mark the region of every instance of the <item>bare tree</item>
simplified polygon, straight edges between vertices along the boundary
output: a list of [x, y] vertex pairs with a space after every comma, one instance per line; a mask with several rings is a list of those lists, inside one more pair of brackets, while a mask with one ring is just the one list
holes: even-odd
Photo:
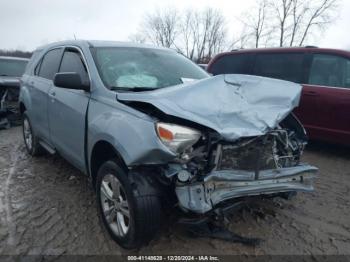
[[248, 29], [248, 34], [255, 47], [261, 46], [263, 41], [265, 46], [273, 44], [279, 46], [302, 46], [310, 35], [317, 31], [324, 30], [330, 22], [334, 21], [338, 4], [340, 0], [257, 0], [256, 7], [242, 18], [243, 23]]
[[193, 60], [197, 62], [205, 62], [218, 52], [227, 48], [242, 48], [248, 46], [253, 46], [256, 48], [263, 46], [288, 46], [303, 45], [309, 37], [319, 30], [323, 30], [334, 20], [338, 4], [340, 0], [257, 0], [255, 7], [242, 15], [240, 19], [242, 26], [239, 37], [232, 40], [230, 45], [227, 45], [227, 39], [226, 20], [221, 11], [214, 8], [208, 8], [201, 10], [188, 9], [184, 12], [180, 12], [176, 9], [168, 9], [158, 10], [145, 16], [140, 26], [142, 29], [136, 34], [130, 36], [130, 40], [141, 43], [149, 41], [159, 46], [175, 48], [181, 53]]
[[182, 44], [180, 43], [178, 48], [179, 52], [180, 52], [192, 60], [196, 59], [195, 58], [196, 53], [196, 48], [198, 44], [199, 40], [199, 30], [200, 24], [199, 13], [194, 11], [190, 9], [187, 9], [184, 13], [182, 19], [182, 21], [180, 25], [180, 29], [182, 38]]
[[259, 47], [263, 37], [267, 36], [271, 30], [270, 29], [268, 25], [268, 12], [269, 4], [268, 0], [259, 0], [257, 3], [257, 8], [254, 10], [247, 13], [243, 14], [243, 17], [241, 21], [246, 29], [247, 27], [249, 31], [250, 32], [246, 34], [246, 38], [248, 36], [252, 39], [254, 43], [254, 47], [257, 48]]
[[291, 16], [292, 12], [292, 4], [293, 0], [279, 0], [275, 1], [271, 1], [272, 3], [272, 8], [274, 12], [274, 15], [277, 19], [277, 27], [279, 30], [279, 45], [280, 47], [284, 46], [285, 42], [286, 35], [289, 28], [288, 21]]
[[294, 46], [294, 42], [297, 37], [297, 34], [300, 29], [301, 25], [301, 23], [308, 9], [308, 7], [302, 4], [302, 1], [298, 0], [292, 0], [292, 18], [293, 18], [292, 22], [292, 26], [290, 40], [289, 44], [290, 46]]
[[234, 32], [233, 31], [233, 36], [230, 41], [228, 46], [228, 50], [244, 49], [244, 48], [248, 47], [250, 42], [252, 38], [251, 32], [251, 28], [248, 27], [240, 18], [236, 18], [235, 24], [238, 25], [242, 25], [237, 27], [239, 28]]
[[211, 8], [207, 8], [199, 15], [196, 16], [199, 18], [199, 34], [197, 35], [199, 39], [197, 42], [197, 58], [198, 62], [203, 62], [209, 58], [215, 53], [219, 52], [223, 45], [226, 39], [225, 18], [219, 10]]
[[276, 26], [279, 30], [279, 46], [287, 46], [285, 45], [293, 46], [297, 45], [302, 46], [309, 35], [313, 34], [313, 30], [323, 30], [332, 21], [335, 16], [339, 0], [270, 0], [273, 6], [272, 15], [277, 18], [277, 24]]
[[[174, 48], [191, 59], [198, 62], [206, 62], [215, 54], [223, 50], [226, 43], [227, 32], [226, 31], [226, 21], [224, 16], [219, 10], [212, 8], [207, 8], [203, 10], [188, 9], [180, 14], [178, 10], [174, 9], [162, 10], [163, 11], [158, 10], [151, 14], [146, 15], [141, 27], [144, 28], [138, 33], [145, 38], [141, 38], [155, 43], [154, 44], [161, 46]], [[130, 39], [137, 40], [133, 34]], [[139, 35], [137, 39], [141, 39]]]
[[169, 9], [161, 11], [156, 9], [155, 13], [146, 15], [142, 24], [143, 32], [145, 38], [153, 42], [154, 44], [165, 47], [171, 47], [174, 45], [174, 41], [178, 33], [178, 25], [179, 17], [178, 13], [176, 9]]
[[209, 8], [204, 11], [205, 24], [208, 26], [206, 27], [207, 33], [207, 44], [206, 49], [207, 47], [206, 57], [211, 58], [213, 54], [220, 52], [225, 43], [226, 37], [225, 19], [221, 12], [218, 10]]
[[312, 29], [321, 29], [321, 30], [325, 29], [326, 25], [327, 25], [333, 21], [335, 16], [336, 11], [336, 7], [338, 6], [339, 1], [337, 0], [322, 0], [317, 4], [314, 3], [313, 5], [311, 1], [309, 1], [308, 6], [308, 8], [304, 8], [308, 14], [308, 18], [304, 20], [306, 20], [306, 21], [299, 44], [299, 47], [303, 45], [305, 40]]
[[222, 49], [226, 40], [225, 18], [218, 9], [208, 8], [200, 11], [189, 9], [185, 11], [181, 21], [181, 34], [180, 34], [182, 41], [177, 44], [179, 51], [191, 59], [199, 62], [204, 62]]

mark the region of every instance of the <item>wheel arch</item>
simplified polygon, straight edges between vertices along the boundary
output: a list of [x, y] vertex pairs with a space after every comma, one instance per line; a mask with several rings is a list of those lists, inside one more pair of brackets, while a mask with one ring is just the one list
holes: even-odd
[[26, 110], [26, 107], [24, 103], [22, 102], [20, 102], [19, 105], [20, 114], [23, 115], [23, 114]]
[[24, 112], [27, 111], [31, 111], [32, 102], [31, 95], [31, 94], [27, 86], [26, 85], [22, 85], [20, 89], [18, 101], [19, 105], [20, 113], [23, 115]]
[[104, 140], [98, 140], [94, 145], [91, 152], [90, 161], [90, 175], [92, 180], [93, 186], [95, 186], [97, 174], [99, 167], [106, 161], [112, 159], [116, 159], [122, 168], [126, 171], [128, 171], [128, 168], [123, 158], [116, 148], [110, 143], [108, 141]]

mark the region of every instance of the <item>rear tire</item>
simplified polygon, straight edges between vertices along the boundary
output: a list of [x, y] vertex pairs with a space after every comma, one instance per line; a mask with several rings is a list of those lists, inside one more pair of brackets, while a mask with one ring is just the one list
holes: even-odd
[[32, 156], [37, 156], [42, 154], [44, 150], [40, 145], [38, 139], [33, 131], [29, 118], [26, 112], [24, 112], [22, 122], [23, 137], [26, 148], [28, 153]]
[[137, 248], [149, 242], [154, 236], [159, 229], [161, 218], [161, 210], [159, 197], [152, 192], [139, 194], [135, 182], [131, 183], [127, 173], [116, 160], [109, 160], [102, 164], [98, 171], [96, 182], [97, 202], [100, 218], [109, 234], [119, 245], [126, 249], [130, 249]]

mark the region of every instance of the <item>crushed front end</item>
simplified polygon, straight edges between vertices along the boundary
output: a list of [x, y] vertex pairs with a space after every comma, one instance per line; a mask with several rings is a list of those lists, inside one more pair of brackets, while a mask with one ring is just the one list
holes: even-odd
[[295, 117], [291, 114], [275, 129], [262, 136], [253, 137], [241, 139], [235, 142], [227, 142], [215, 134], [209, 134], [191, 148], [191, 150], [182, 154], [183, 163], [177, 166], [176, 194], [181, 208], [187, 211], [198, 213], [205, 213], [213, 209], [219, 204], [231, 199], [248, 196], [276, 194], [285, 192], [306, 191], [313, 191], [312, 181], [318, 168], [299, 162], [306, 142], [306, 136], [304, 130]]
[[148, 158], [157, 155], [153, 152], [171, 152], [175, 158], [162, 164], [161, 177], [165, 176], [175, 190], [177, 201], [183, 210], [203, 214], [232, 199], [256, 195], [272, 195], [289, 192], [313, 190], [312, 181], [318, 168], [299, 162], [307, 140], [304, 128], [292, 113], [293, 109], [298, 106], [302, 87], [294, 83], [285, 81], [254, 76], [240, 75], [219, 75], [206, 79], [150, 92], [121, 93], [116, 96], [119, 101], [150, 116], [155, 121], [157, 134], [163, 145], [158, 149], [145, 154]]

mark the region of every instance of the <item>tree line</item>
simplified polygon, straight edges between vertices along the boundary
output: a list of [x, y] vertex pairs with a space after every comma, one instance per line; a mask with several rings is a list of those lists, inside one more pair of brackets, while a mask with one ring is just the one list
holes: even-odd
[[[341, 0], [257, 0], [254, 6], [234, 19], [238, 21], [233, 25], [228, 24], [228, 20], [218, 8], [207, 8], [200, 10], [191, 9], [181, 10], [172, 8], [157, 10], [146, 14], [140, 24], [140, 29], [129, 37], [131, 41], [142, 43], [149, 42], [159, 46], [172, 48], [198, 63], [207, 63], [211, 57], [217, 53], [231, 49], [269, 47], [304, 46], [310, 38], [319, 37], [336, 18]], [[230, 35], [229, 28], [234, 29], [234, 35]]]
[[32, 52], [28, 52], [19, 50], [0, 50], [0, 56], [8, 56], [17, 57], [30, 58], [32, 54]]

